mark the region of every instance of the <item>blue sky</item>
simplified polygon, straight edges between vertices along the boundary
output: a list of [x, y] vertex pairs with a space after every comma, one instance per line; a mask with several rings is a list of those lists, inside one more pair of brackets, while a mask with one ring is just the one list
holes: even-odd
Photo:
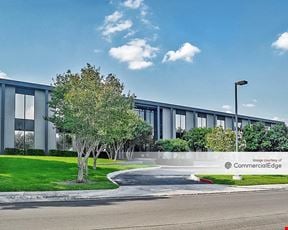
[[239, 90], [239, 113], [268, 118], [276, 118], [288, 121], [288, 107], [286, 103], [288, 96], [288, 1], [284, 0], [236, 0], [232, 1], [228, 0], [141, 0], [41, 0], [0, 0], [0, 76], [20, 80], [49, 84], [54, 76], [67, 70], [77, 71], [88, 62], [100, 68], [104, 74], [114, 73], [123, 81], [127, 89], [136, 94], [139, 98], [224, 111], [233, 111], [234, 81], [241, 79], [249, 80], [249, 84]]

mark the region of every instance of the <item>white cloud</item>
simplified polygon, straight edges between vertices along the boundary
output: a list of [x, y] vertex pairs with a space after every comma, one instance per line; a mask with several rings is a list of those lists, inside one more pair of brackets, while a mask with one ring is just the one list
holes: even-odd
[[279, 121], [280, 119], [280, 118], [276, 116], [271, 119], [274, 120]]
[[255, 103], [257, 103], [259, 101], [256, 99], [251, 100]]
[[232, 107], [229, 105], [223, 105], [222, 108], [226, 110], [231, 110]]
[[142, 4], [143, 0], [126, 0], [123, 4], [125, 7], [133, 9], [138, 9]]
[[101, 53], [103, 51], [99, 49], [94, 49], [94, 51], [92, 52], [97, 53]]
[[123, 14], [121, 12], [117, 11], [116, 10], [113, 14], [106, 16], [105, 17], [105, 23], [111, 23], [116, 22], [123, 17]]
[[102, 34], [104, 36], [108, 36], [114, 34], [114, 33], [123, 31], [128, 29], [132, 27], [133, 24], [131, 20], [126, 20], [115, 24], [107, 24], [107, 26], [105, 26], [103, 31]]
[[183, 60], [188, 62], [192, 62], [195, 55], [201, 52], [201, 50], [197, 47], [187, 42], [183, 44], [181, 48], [175, 51], [168, 51], [165, 55], [162, 61], [163, 63], [166, 62], [170, 61]]
[[156, 53], [159, 49], [155, 47], [150, 46], [145, 39], [136, 39], [132, 40], [126, 44], [119, 47], [114, 47], [109, 50], [109, 54], [114, 58], [120, 61], [128, 64], [128, 68], [132, 70], [137, 70], [146, 68], [152, 65], [154, 63], [150, 60], [156, 56]]
[[228, 105], [223, 105], [222, 108], [224, 111], [224, 112], [228, 113], [232, 113], [231, 108], [232, 110], [232, 106]]
[[105, 17], [104, 24], [100, 29], [102, 30], [102, 35], [108, 39], [110, 39], [110, 36], [118, 32], [124, 31], [129, 29], [133, 26], [133, 22], [130, 20], [122, 20], [123, 16], [122, 12], [116, 11], [114, 13]]
[[243, 107], [246, 107], [251, 108], [256, 106], [256, 105], [252, 103], [248, 103], [246, 104], [242, 104]]
[[272, 47], [276, 49], [278, 49], [282, 51], [288, 51], [288, 32], [284, 32], [284, 33], [280, 35], [276, 41], [272, 43]]
[[281, 121], [285, 122], [287, 126], [288, 124], [288, 118], [281, 118], [277, 116], [274, 116], [272, 119], [272, 120]]
[[[102, 26], [97, 29], [101, 31], [103, 38], [109, 42], [113, 41], [112, 40], [112, 36], [120, 32], [126, 33], [122, 38], [127, 38], [131, 37], [140, 30], [143, 31], [144, 29], [153, 30], [159, 30], [159, 27], [153, 24], [149, 19], [149, 15], [151, 15], [150, 9], [144, 2], [144, 0], [128, 0], [114, 1], [116, 2], [110, 0], [110, 4], [115, 5], [117, 10], [113, 13], [111, 15], [107, 15], [105, 18]], [[134, 29], [135, 25], [139, 24], [139, 22], [146, 27], [142, 27], [138, 29]], [[136, 14], [128, 14], [127, 8], [128, 8], [134, 11], [135, 9]], [[129, 15], [130, 18], [124, 18]], [[146, 35], [149, 31], [145, 31]], [[147, 40], [151, 39], [143, 38]]]
[[0, 70], [0, 79], [8, 79], [8, 75]]
[[159, 27], [155, 25], [147, 18], [148, 14], [150, 14], [149, 7], [145, 4], [143, 0], [128, 0], [124, 1], [123, 5], [128, 8], [133, 9], [139, 9], [140, 13], [140, 19], [143, 24], [147, 27], [155, 30], [159, 30]]
[[148, 14], [148, 7], [147, 6], [143, 4], [142, 8], [141, 9], [140, 14], [143, 18], [144, 17]]
[[135, 35], [136, 31], [132, 30], [128, 32], [124, 37], [124, 38], [133, 37], [131, 36]]

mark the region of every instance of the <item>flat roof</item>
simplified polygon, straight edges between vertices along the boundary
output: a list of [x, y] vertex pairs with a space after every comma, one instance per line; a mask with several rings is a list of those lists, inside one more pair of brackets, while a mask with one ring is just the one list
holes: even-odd
[[[156, 108], [158, 106], [166, 108], [171, 108], [181, 110], [203, 113], [229, 117], [233, 118], [235, 114], [211, 110], [198, 108], [187, 106], [178, 105], [166, 103], [147, 100], [141, 99], [137, 99], [136, 97], [135, 102], [138, 106], [150, 106]], [[36, 83], [26, 82], [9, 79], [0, 79], [0, 84], [10, 85], [11, 86], [28, 88], [44, 90], [52, 91], [54, 86], [50, 85], [40, 84]], [[282, 121], [278, 121], [269, 119], [254, 117], [252, 116], [242, 115], [237, 116], [241, 119], [251, 120], [255, 120], [264, 122], [275, 123], [283, 123]]]
[[45, 90], [49, 90], [49, 91], [53, 90], [53, 86], [49, 85], [35, 83], [19, 81], [15, 80], [7, 79], [0, 79], [0, 84], [10, 85], [11, 86], [20, 87], [36, 89]]
[[[170, 108], [178, 110], [182, 110], [194, 112], [211, 114], [212, 115], [216, 115], [234, 118], [235, 116], [235, 114], [212, 110], [198, 108], [187, 106], [178, 105], [160, 102], [152, 101], [148, 100], [138, 99], [136, 97], [135, 102], [137, 106], [149, 106], [155, 108], [158, 106], [166, 108]], [[281, 121], [277, 121], [275, 120], [262, 118], [244, 115], [238, 115], [238, 118], [246, 120], [253, 120], [271, 123], [284, 123]]]

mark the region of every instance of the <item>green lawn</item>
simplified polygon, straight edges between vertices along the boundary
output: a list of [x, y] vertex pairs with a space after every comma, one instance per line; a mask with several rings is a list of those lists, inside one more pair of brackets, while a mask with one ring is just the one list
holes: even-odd
[[242, 176], [242, 180], [233, 180], [231, 175], [212, 175], [214, 176], [208, 175], [202, 175], [199, 177], [204, 178], [211, 180], [216, 184], [236, 185], [240, 186], [251, 185], [257, 185], [276, 184], [288, 184], [288, 176], [276, 175], [246, 175]]
[[111, 182], [106, 177], [108, 173], [115, 171], [127, 169], [143, 167], [143, 165], [123, 165], [120, 161], [115, 162], [111, 160], [103, 159], [98, 159], [98, 166], [96, 172], [92, 167], [92, 158], [89, 162], [89, 182], [86, 184], [80, 184], [74, 183], [77, 175], [77, 168], [76, 157], [61, 157], [39, 156], [2, 156], [0, 158], [0, 192], [9, 191], [40, 191], [63, 190], [99, 189], [110, 189], [117, 188], [117, 186]]

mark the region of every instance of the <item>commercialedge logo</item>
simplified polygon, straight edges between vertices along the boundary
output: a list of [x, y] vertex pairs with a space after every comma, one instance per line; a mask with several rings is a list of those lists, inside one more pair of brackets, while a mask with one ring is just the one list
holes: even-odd
[[225, 168], [228, 169], [230, 169], [232, 167], [232, 163], [230, 162], [226, 162], [225, 164]]
[[246, 164], [244, 163], [240, 164], [238, 163], [234, 163], [234, 168], [267, 168], [278, 169], [282, 167], [282, 165], [281, 164], [273, 163], [250, 163]]
[[242, 164], [235, 162], [237, 163], [232, 164], [231, 162], [226, 162], [225, 164], [225, 168], [228, 169], [229, 169], [233, 166], [235, 168], [251, 168], [255, 169], [259, 168], [261, 169], [265, 168], [270, 169], [280, 169], [282, 166], [282, 164], [272, 163], [240, 163]]

